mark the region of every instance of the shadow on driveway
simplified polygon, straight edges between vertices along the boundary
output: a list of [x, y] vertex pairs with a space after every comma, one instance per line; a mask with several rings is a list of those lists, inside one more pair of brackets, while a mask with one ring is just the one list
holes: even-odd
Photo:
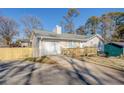
[[91, 73], [90, 72], [86, 67], [84, 62], [82, 62], [83, 66], [82, 68], [80, 65], [79, 65], [74, 61], [73, 60], [73, 59], [68, 60], [68, 59], [64, 57], [62, 58], [68, 61], [66, 62], [69, 62], [72, 67], [73, 68], [76, 75], [77, 75], [80, 80], [82, 80], [82, 83], [84, 83], [88, 85], [91, 85], [93, 83], [89, 83], [91, 82], [87, 80], [85, 76], [83, 76], [83, 74], [87, 75], [94, 79], [97, 83], [98, 85], [99, 83], [99, 85], [103, 83], [95, 76]]

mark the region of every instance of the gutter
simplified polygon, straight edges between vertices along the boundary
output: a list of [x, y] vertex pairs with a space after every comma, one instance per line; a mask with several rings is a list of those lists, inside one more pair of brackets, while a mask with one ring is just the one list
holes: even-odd
[[84, 39], [78, 39], [66, 38], [60, 38], [48, 37], [41, 37], [40, 36], [41, 40], [47, 39], [54, 40], [63, 40], [74, 41], [78, 41], [83, 42], [81, 41], [86, 42], [87, 40], [88, 39], [82, 40]]

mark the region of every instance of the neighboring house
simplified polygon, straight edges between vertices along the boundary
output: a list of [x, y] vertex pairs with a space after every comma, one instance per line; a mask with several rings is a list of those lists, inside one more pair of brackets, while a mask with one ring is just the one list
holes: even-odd
[[106, 55], [111, 56], [117, 56], [124, 55], [124, 42], [111, 42], [113, 43], [109, 43], [105, 44], [104, 51]]
[[31, 47], [32, 44], [30, 40], [28, 39], [23, 39], [21, 40], [20, 41], [21, 47]]
[[2, 40], [0, 40], [0, 47], [3, 45]]
[[0, 47], [8, 47], [8, 46], [4, 44], [2, 39], [0, 37]]
[[32, 34], [32, 40], [33, 52], [33, 56], [36, 57], [42, 56], [45, 55], [54, 55], [61, 54], [61, 49], [64, 48], [75, 48], [80, 47], [78, 48], [89, 47], [94, 47], [98, 48], [98, 51], [103, 51], [104, 47], [104, 41], [100, 35], [96, 34], [97, 35], [87, 36], [72, 34], [62, 33], [61, 31], [61, 27], [57, 26], [56, 25], [56, 29], [52, 32], [42, 31], [34, 30]]

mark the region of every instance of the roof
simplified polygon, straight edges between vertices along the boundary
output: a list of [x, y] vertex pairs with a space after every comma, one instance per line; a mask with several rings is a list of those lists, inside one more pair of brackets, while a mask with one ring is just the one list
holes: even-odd
[[124, 47], [124, 42], [113, 42], [113, 43], [118, 45]]
[[41, 37], [42, 35], [42, 39], [51, 39], [64, 40], [68, 40], [81, 41], [86, 41], [93, 38], [93, 37], [98, 36], [100, 39], [101, 37], [100, 36], [96, 34], [97, 35], [90, 35], [86, 36], [82, 35], [70, 34], [64, 33], [60, 34], [54, 33], [56, 32], [51, 32], [38, 30], [34, 30], [33, 33], [37, 36]]
[[109, 44], [120, 47], [124, 47], [124, 42], [113, 42], [109, 43], [106, 44]]
[[21, 39], [21, 43], [29, 43], [31, 41], [28, 39]]

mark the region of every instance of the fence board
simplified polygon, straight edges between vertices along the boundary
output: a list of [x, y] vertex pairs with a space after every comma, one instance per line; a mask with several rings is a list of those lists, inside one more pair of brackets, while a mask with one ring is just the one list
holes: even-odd
[[62, 49], [62, 53], [63, 55], [72, 56], [88, 56], [97, 55], [97, 49], [93, 47], [87, 47], [83, 48], [64, 48]]
[[32, 57], [32, 48], [0, 48], [0, 60], [11, 60], [20, 59], [21, 58]]

